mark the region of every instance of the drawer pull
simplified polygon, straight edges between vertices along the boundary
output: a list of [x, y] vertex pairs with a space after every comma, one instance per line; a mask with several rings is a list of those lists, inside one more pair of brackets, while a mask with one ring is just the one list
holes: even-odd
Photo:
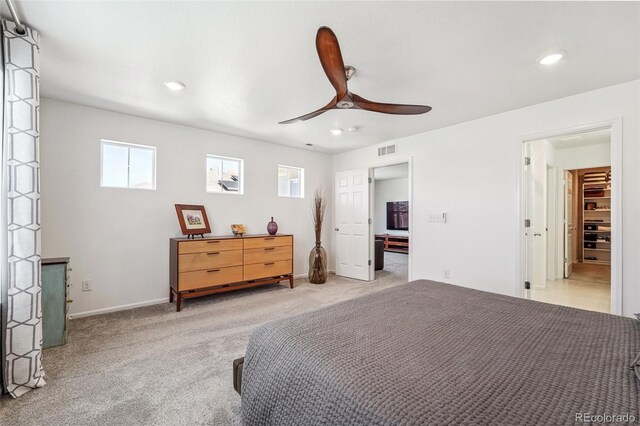
[[210, 269], [212, 270], [207, 270], [208, 273], [217, 272], [221, 271], [219, 270], [221, 269]]
[[268, 251], [273, 250], [276, 248], [274, 247], [269, 247], [271, 248], [266, 248], [263, 250]]
[[210, 255], [217, 255], [221, 253], [219, 252], [211, 252], [206, 254]]
[[276, 264], [273, 262], [269, 262], [271, 263], [266, 263], [263, 265], [267, 266], [270, 266]]
[[276, 238], [274, 237], [267, 237], [263, 239], [267, 240], [272, 240]]
[[220, 240], [213, 240], [211, 241], [206, 242], [209, 244], [220, 243]]

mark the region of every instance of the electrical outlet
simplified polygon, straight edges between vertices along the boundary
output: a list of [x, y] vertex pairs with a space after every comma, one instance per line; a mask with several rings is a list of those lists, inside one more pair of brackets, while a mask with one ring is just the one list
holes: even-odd
[[90, 291], [92, 290], [91, 281], [92, 280], [83, 280], [82, 283], [82, 291]]
[[445, 278], [447, 279], [450, 278], [450, 271], [449, 269], [445, 269], [443, 272], [444, 279]]

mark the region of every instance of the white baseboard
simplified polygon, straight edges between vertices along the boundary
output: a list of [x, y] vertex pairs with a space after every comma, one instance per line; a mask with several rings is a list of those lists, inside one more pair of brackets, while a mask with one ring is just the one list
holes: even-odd
[[[153, 305], [157, 304], [168, 303], [169, 299], [168, 297], [164, 298], [140, 302], [93, 310], [70, 314], [68, 316], [69, 319], [75, 319], [120, 311]], [[298, 275], [294, 275], [294, 279], [308, 278], [308, 274], [300, 274]], [[328, 270], [328, 273], [335, 274], [335, 270]]]
[[140, 302], [99, 309], [71, 314], [67, 315], [69, 319], [73, 319], [92, 316], [126, 310], [142, 307], [153, 305], [157, 304], [168, 303], [169, 299], [168, 297], [164, 298]]

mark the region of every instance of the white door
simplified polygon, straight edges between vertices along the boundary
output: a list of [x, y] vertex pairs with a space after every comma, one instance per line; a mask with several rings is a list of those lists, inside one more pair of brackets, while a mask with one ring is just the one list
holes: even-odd
[[564, 277], [569, 278], [572, 273], [573, 259], [573, 245], [575, 229], [575, 225], [573, 223], [573, 174], [569, 171], [565, 171], [564, 181], [565, 183], [565, 199], [564, 220], [565, 228], [564, 269]]
[[526, 217], [528, 221], [525, 231], [526, 245], [526, 277], [532, 288], [541, 288], [546, 286], [546, 249], [545, 245], [546, 209], [546, 166], [542, 149], [542, 143], [533, 142], [527, 144], [527, 156], [530, 160], [530, 164], [526, 166]]
[[336, 274], [345, 277], [369, 281], [370, 277], [369, 258], [370, 249], [369, 198], [369, 169], [359, 169], [351, 171], [340, 172], [336, 173], [335, 190], [335, 237]]

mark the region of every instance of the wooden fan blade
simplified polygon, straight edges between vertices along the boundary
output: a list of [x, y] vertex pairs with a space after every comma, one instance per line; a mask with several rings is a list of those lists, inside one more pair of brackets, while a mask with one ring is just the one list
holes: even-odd
[[316, 46], [319, 58], [325, 73], [336, 91], [337, 97], [340, 100], [344, 98], [348, 92], [345, 68], [338, 41], [336, 36], [330, 28], [324, 26], [318, 29], [316, 40]]
[[334, 97], [330, 103], [320, 109], [302, 116], [288, 120], [280, 122], [279, 124], [288, 124], [296, 122], [304, 121], [317, 116], [329, 110], [336, 108], [337, 99]]
[[370, 111], [382, 113], [400, 115], [414, 115], [426, 113], [432, 110], [431, 106], [417, 105], [410, 105], [396, 104], [380, 103], [367, 100], [355, 94], [351, 94], [354, 104], [354, 108], [367, 110]]

